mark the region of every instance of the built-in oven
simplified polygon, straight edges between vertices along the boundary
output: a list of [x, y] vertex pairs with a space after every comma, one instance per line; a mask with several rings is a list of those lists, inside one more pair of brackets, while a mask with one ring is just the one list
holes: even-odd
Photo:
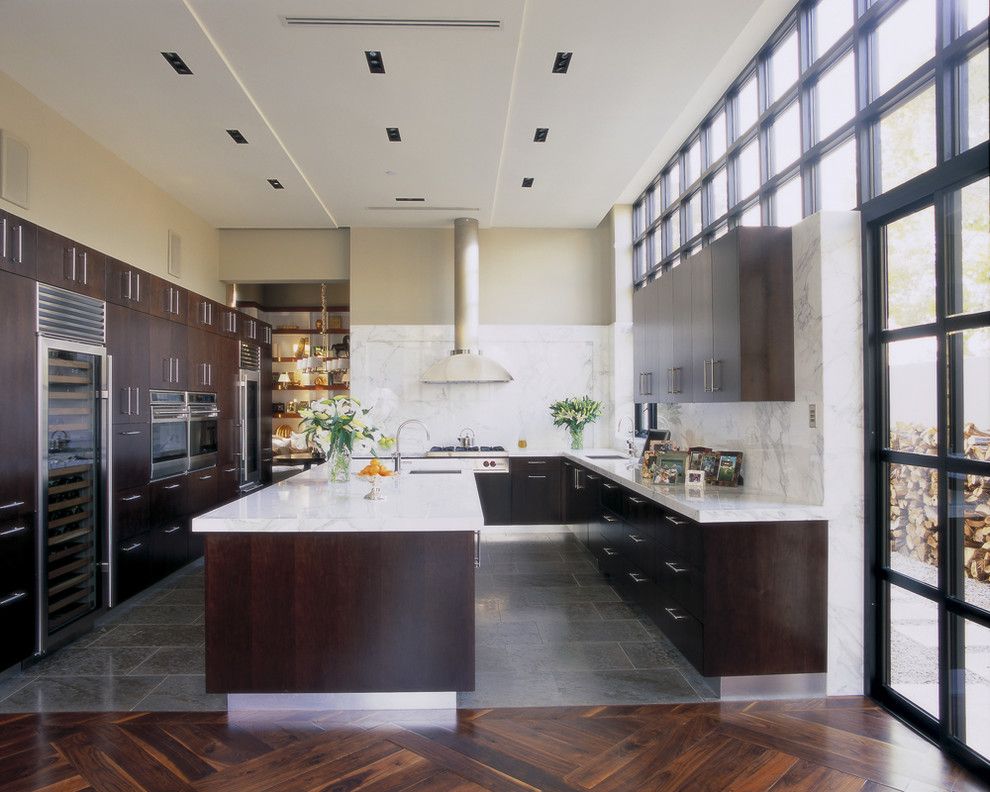
[[218, 456], [218, 419], [219, 415], [216, 393], [186, 393], [189, 418], [189, 439], [188, 444], [189, 470], [194, 471], [216, 466]]
[[150, 394], [152, 481], [184, 473], [188, 470], [189, 460], [189, 416], [185, 392], [152, 390]]

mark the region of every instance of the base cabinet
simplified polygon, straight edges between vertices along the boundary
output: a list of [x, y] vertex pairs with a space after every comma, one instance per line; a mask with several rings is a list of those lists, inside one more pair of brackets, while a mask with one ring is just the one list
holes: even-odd
[[0, 670], [27, 658], [33, 651], [35, 637], [34, 604], [34, 528], [35, 514], [26, 511], [0, 519], [0, 635], [4, 636], [0, 644]]
[[115, 603], [118, 604], [143, 590], [153, 578], [150, 560], [150, 532], [146, 531], [118, 541], [116, 548], [116, 580]]
[[510, 459], [511, 489], [511, 516], [513, 524], [556, 524], [562, 522], [561, 485], [562, 473], [562, 460], [558, 457], [515, 457]]

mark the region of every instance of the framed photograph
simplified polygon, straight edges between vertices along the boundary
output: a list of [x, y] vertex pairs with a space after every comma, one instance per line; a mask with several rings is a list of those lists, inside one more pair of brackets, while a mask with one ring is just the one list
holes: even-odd
[[706, 447], [691, 447], [689, 450], [689, 468], [692, 470], [701, 470], [701, 462], [703, 454], [712, 452], [713, 449]]
[[736, 451], [720, 451], [715, 485], [733, 487], [737, 485], [742, 463], [743, 453]]
[[656, 464], [657, 475], [654, 482], [664, 484], [679, 484], [684, 482], [687, 468], [688, 452], [669, 451], [660, 454]]
[[671, 450], [672, 446], [670, 442], [670, 434], [669, 430], [658, 430], [652, 429], [647, 431], [640, 460], [641, 467], [645, 477], [653, 461], [652, 457], [662, 452]]
[[690, 487], [703, 487], [705, 484], [705, 474], [704, 470], [698, 469], [688, 469], [685, 474], [685, 484]]
[[705, 483], [714, 485], [716, 482], [719, 460], [719, 453], [714, 451], [703, 452], [698, 467], [705, 473]]

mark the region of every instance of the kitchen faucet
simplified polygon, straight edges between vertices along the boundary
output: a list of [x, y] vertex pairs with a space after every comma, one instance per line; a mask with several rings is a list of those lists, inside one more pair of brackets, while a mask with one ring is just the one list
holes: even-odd
[[399, 472], [401, 464], [400, 440], [403, 429], [410, 424], [417, 424], [423, 428], [428, 442], [430, 441], [430, 434], [428, 429], [424, 423], [418, 419], [408, 419], [399, 424], [395, 436], [395, 450], [393, 454], [394, 466], [394, 471]]
[[625, 441], [628, 456], [632, 459], [635, 457], [635, 449], [633, 439], [635, 427], [633, 419], [630, 416], [626, 415], [619, 419], [616, 432], [621, 436], [622, 432], [623, 422], [629, 422], [629, 429], [628, 436]]
[[462, 448], [474, 447], [475, 443], [475, 433], [470, 427], [466, 427], [460, 431], [462, 432], [458, 438], [459, 443]]

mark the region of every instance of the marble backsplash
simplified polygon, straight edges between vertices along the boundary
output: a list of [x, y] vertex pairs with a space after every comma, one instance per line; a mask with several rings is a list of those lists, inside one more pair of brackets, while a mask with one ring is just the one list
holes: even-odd
[[[612, 411], [612, 337], [609, 326], [562, 325], [487, 325], [480, 327], [480, 345], [485, 355], [504, 365], [515, 379], [508, 383], [426, 385], [419, 380], [429, 365], [448, 353], [453, 346], [452, 325], [354, 325], [351, 329], [351, 393], [365, 404], [374, 406], [374, 421], [391, 432], [406, 418], [420, 418], [429, 428], [433, 444], [452, 444], [466, 426], [472, 428], [480, 444], [500, 444], [512, 451], [521, 437], [533, 449], [561, 449], [570, 445], [566, 430], [553, 427], [548, 408], [550, 403], [563, 397], [588, 394], [604, 403], [606, 410], [599, 422], [586, 430], [585, 444], [611, 446], [615, 420]], [[403, 439], [403, 448], [413, 452], [426, 446], [421, 431], [410, 429]]]

